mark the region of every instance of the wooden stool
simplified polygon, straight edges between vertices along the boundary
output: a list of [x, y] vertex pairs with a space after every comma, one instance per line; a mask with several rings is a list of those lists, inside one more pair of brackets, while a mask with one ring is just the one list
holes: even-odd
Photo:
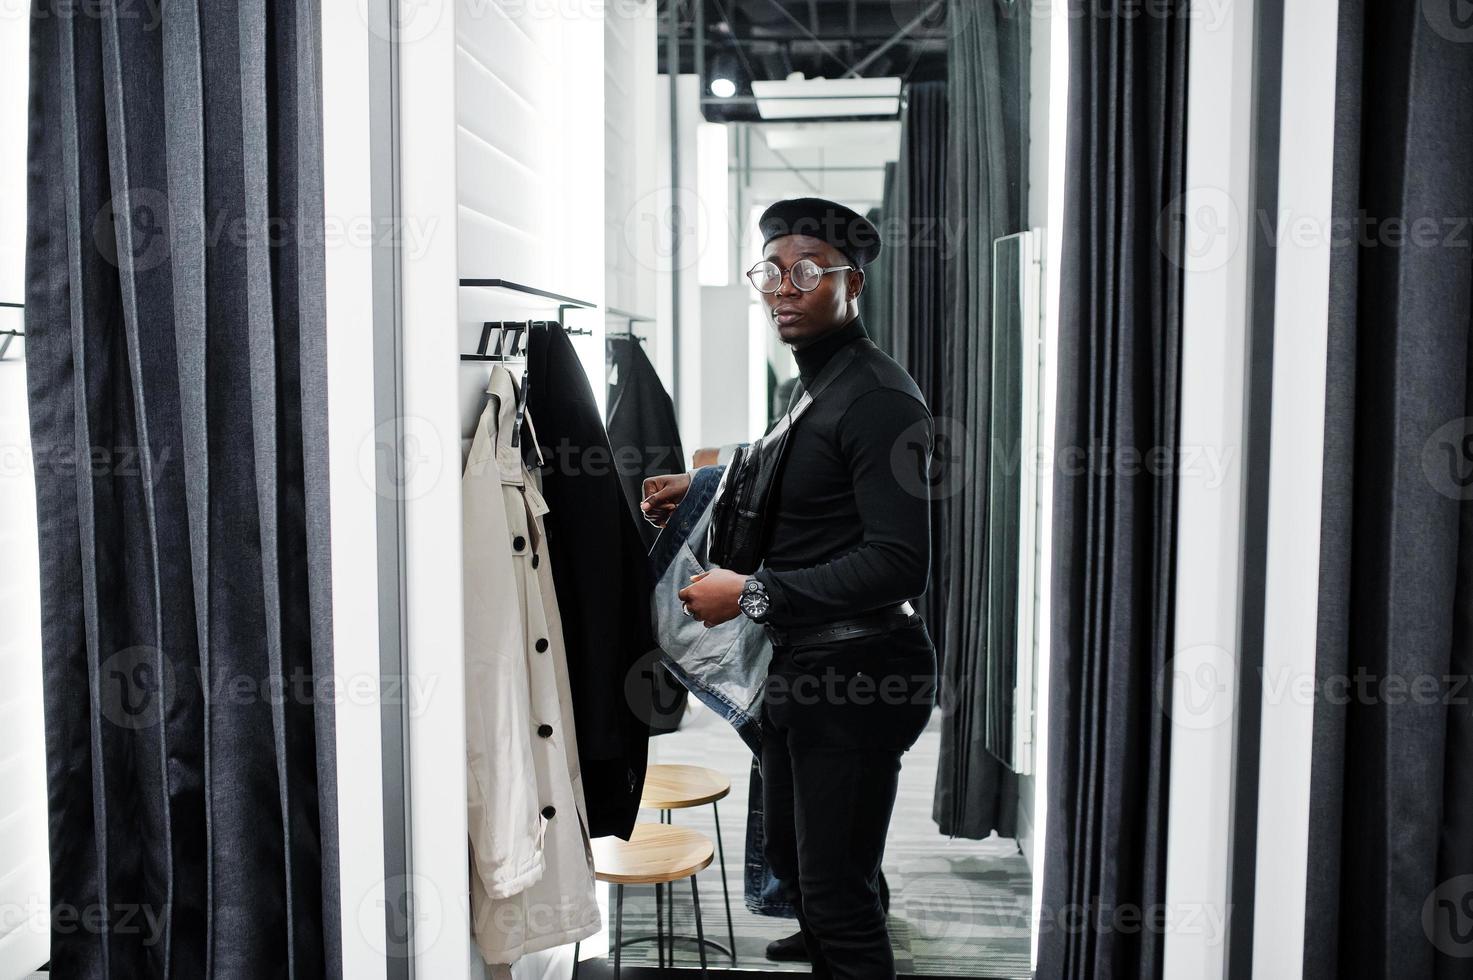
[[671, 764], [653, 764], [648, 766], [641, 802], [641, 807], [660, 810], [662, 823], [672, 825], [672, 810], [711, 805], [715, 819], [716, 840], [728, 929], [730, 948], [724, 948], [717, 942], [711, 940], [708, 944], [726, 954], [736, 963], [734, 931], [717, 802], [730, 794], [730, 780], [717, 770], [693, 765]]
[[[663, 887], [685, 877], [690, 879], [702, 975], [707, 975], [706, 945], [698, 895], [697, 874], [712, 863], [713, 849], [710, 839], [697, 831], [660, 824], [638, 823], [627, 842], [613, 836], [592, 840], [596, 879], [615, 885], [616, 918], [613, 948], [615, 977], [620, 975], [620, 954], [622, 946], [622, 911], [625, 884], [654, 884], [656, 889], [658, 961], [660, 967], [666, 966], [662, 917]], [[573, 977], [577, 977], [579, 944], [575, 944]], [[673, 967], [674, 941], [672, 916], [670, 960]], [[674, 891], [672, 886], [670, 897], [673, 911]]]

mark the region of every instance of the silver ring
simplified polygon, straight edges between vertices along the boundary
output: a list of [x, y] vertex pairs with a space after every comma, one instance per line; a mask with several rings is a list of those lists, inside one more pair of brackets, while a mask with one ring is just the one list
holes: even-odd
[[684, 613], [687, 617], [694, 618], [694, 614], [691, 610], [689, 606], [683, 604], [682, 608]]

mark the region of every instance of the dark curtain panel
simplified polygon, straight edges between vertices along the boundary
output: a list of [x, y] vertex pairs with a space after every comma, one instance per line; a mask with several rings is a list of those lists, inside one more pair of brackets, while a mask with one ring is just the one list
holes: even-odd
[[1355, 1], [1340, 7], [1333, 228], [1342, 234], [1332, 252], [1317, 651], [1318, 698], [1315, 711], [1303, 972], [1306, 977], [1473, 977], [1469, 908], [1473, 905], [1473, 715], [1469, 708], [1473, 652], [1473, 259], [1467, 224], [1473, 212], [1473, 57], [1467, 25], [1453, 21], [1450, 6], [1420, 8]]
[[[893, 302], [890, 295], [890, 281], [893, 275], [893, 250], [882, 249], [881, 256], [865, 270], [864, 286], [859, 299], [859, 311], [873, 342], [882, 350], [893, 355]], [[865, 216], [883, 233], [885, 216], [892, 200], [896, 163], [888, 162], [885, 166], [883, 198], [884, 207], [871, 208]]]
[[1044, 888], [1038, 976], [1054, 978], [1161, 977], [1163, 930], [1113, 928], [1115, 912], [1132, 907], [1148, 912], [1164, 903], [1167, 800], [1169, 690], [1156, 691], [1174, 644], [1175, 478], [1140, 467], [1115, 467], [1109, 461], [1142, 458], [1152, 449], [1177, 457], [1181, 318], [1181, 215], [1171, 210], [1183, 192], [1188, 4], [1174, 0], [1147, 17], [1126, 0], [1109, 0], [1070, 24], [1070, 81], [1060, 314], [1049, 713], [1049, 815], [1044, 854]]
[[171, 4], [160, 8], [41, 0], [32, 9], [30, 63], [26, 358], [38, 500], [52, 906], [103, 914], [100, 929], [54, 918], [50, 970], [57, 977], [311, 977], [340, 975], [333, 710], [317, 685], [331, 676], [318, 23], [316, 4]]
[[[988, 674], [1011, 635], [1002, 627], [1016, 615], [1001, 598], [1007, 583], [989, 578], [989, 563], [1016, 571], [1016, 513], [1008, 523], [990, 512], [993, 345], [992, 241], [1024, 228], [1028, 85], [1028, 15], [1025, 8], [995, 0], [953, 2], [946, 112], [948, 116], [943, 221], [934, 233], [937, 251], [944, 257], [944, 297], [930, 365], [943, 398], [937, 406], [936, 481], [939, 543], [932, 586], [943, 595], [934, 602], [946, 617], [940, 629], [942, 738], [933, 815], [942, 833], [980, 839], [995, 831], [1006, 837], [1016, 834], [1016, 775], [987, 750], [985, 723], [996, 679]], [[1001, 553], [1013, 541], [1011, 560]], [[1005, 678], [1005, 697], [1014, 682]]]
[[[935, 418], [944, 415], [946, 400], [942, 370], [942, 346], [947, 335], [943, 257], [938, 230], [945, 214], [944, 173], [947, 135], [946, 92], [943, 82], [925, 82], [908, 85], [902, 123], [900, 158], [887, 182], [893, 179], [883, 223], [882, 280], [891, 308], [879, 333], [888, 337], [890, 353], [916, 381]], [[916, 605], [927, 624], [940, 657], [945, 657], [945, 582], [947, 539], [943, 524], [943, 500], [932, 503], [931, 585]]]

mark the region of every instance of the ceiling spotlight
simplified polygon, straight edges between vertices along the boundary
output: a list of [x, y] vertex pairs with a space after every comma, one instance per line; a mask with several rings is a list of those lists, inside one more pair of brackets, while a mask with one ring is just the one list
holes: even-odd
[[719, 98], [731, 98], [736, 94], [737, 88], [736, 84], [732, 79], [724, 77], [714, 77], [710, 84], [710, 90], [713, 95]]

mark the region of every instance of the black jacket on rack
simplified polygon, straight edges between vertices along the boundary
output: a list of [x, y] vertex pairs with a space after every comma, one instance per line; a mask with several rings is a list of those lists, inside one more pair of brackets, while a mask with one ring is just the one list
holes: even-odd
[[660, 530], [643, 519], [639, 510], [644, 479], [652, 476], [685, 472], [687, 468], [673, 403], [639, 341], [629, 336], [609, 336], [606, 342], [609, 374], [607, 387], [608, 435], [617, 457], [635, 464], [620, 463], [620, 476], [631, 510], [648, 548], [652, 547]]
[[643, 540], [625, 498], [605, 428], [585, 371], [565, 330], [554, 322], [529, 334], [527, 410], [532, 417], [543, 453], [542, 491], [549, 508], [545, 521], [548, 549], [565, 638], [581, 773], [592, 837], [614, 835], [628, 840], [635, 823], [645, 777], [651, 710], [651, 687], [657, 655], [650, 617], [652, 581]]
[[[673, 403], [638, 339], [632, 336], [613, 336], [606, 339], [608, 436], [613, 449], [627, 504], [643, 539], [646, 553], [652, 548], [660, 530], [643, 519], [639, 506], [643, 493], [643, 480], [652, 476], [685, 472], [686, 466]], [[688, 699], [688, 691], [661, 665], [653, 666], [653, 703], [659, 709], [650, 713], [652, 736], [676, 731]]]

